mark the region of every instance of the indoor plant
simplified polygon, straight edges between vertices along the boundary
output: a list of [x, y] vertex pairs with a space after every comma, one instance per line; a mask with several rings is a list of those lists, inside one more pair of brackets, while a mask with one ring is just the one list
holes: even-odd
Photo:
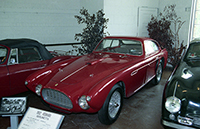
[[179, 60], [180, 58], [183, 54], [186, 47], [183, 43], [184, 43], [184, 40], [180, 41], [179, 36], [179, 32], [182, 26], [185, 22], [186, 21], [181, 21], [181, 17], [178, 17], [175, 11], [175, 9], [176, 5], [165, 6], [163, 12], [159, 13], [158, 17], [156, 16], [152, 16], [150, 21], [148, 24], [147, 29], [149, 33], [149, 37], [154, 39], [158, 41], [160, 43], [161, 47], [166, 48], [168, 52], [168, 64], [172, 65], [174, 67]]

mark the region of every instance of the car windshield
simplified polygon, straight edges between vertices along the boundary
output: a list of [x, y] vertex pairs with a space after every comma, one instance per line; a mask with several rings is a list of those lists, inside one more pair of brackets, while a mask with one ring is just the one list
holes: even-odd
[[2, 46], [0, 46], [0, 64], [4, 63], [6, 60], [7, 50], [8, 49]]
[[115, 53], [127, 54], [134, 55], [142, 55], [143, 53], [142, 47], [142, 43], [139, 41], [135, 40], [131, 40], [117, 39], [104, 39], [98, 46], [95, 51], [103, 51]]
[[192, 43], [187, 51], [187, 55], [186, 53], [185, 59], [195, 59], [199, 60], [200, 58], [200, 43], [193, 43], [193, 45]]
[[194, 66], [200, 66], [200, 43], [194, 43], [189, 45], [191, 46], [189, 47], [185, 56], [184, 61], [185, 61], [191, 65]]

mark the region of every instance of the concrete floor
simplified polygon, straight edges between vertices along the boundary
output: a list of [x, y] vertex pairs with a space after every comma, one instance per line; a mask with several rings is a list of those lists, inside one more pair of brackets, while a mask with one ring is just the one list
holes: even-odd
[[[161, 82], [158, 85], [154, 86], [152, 84], [148, 84], [134, 95], [127, 99], [124, 99], [124, 105], [123, 105], [121, 113], [119, 117], [115, 123], [111, 125], [104, 125], [99, 122], [98, 118], [98, 114], [83, 114], [85, 113], [77, 114], [65, 114], [65, 117], [60, 128], [63, 129], [117, 129], [127, 129], [131, 128], [138, 129], [163, 129], [162, 125], [160, 124], [161, 110], [161, 105], [163, 89], [166, 81], [168, 78], [171, 72], [171, 70], [169, 70], [165, 69], [162, 78]], [[44, 105], [41, 101], [40, 98], [31, 92], [27, 92], [17, 95], [18, 96], [28, 96], [28, 107], [32, 107], [53, 112], [53, 110]], [[10, 118], [8, 117], [0, 117], [0, 129], [5, 129], [10, 126]], [[21, 121], [22, 117], [19, 117], [19, 122]]]

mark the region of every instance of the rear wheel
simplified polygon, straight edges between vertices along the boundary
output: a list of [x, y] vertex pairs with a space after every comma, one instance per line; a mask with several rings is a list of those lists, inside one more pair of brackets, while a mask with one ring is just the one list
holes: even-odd
[[115, 122], [117, 119], [121, 111], [121, 110], [123, 103], [123, 92], [122, 88], [118, 85], [116, 84], [111, 90], [108, 95], [101, 109], [99, 110], [98, 115], [100, 122], [103, 124], [109, 125]]
[[163, 71], [162, 62], [160, 62], [157, 67], [156, 72], [155, 78], [154, 78], [153, 82], [156, 86], [161, 80]]

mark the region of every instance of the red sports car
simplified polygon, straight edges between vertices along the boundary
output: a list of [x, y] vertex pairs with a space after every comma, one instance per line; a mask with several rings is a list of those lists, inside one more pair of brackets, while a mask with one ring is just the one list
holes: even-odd
[[123, 103], [123, 97], [129, 97], [141, 88], [151, 80], [153, 79], [155, 84], [159, 83], [161, 79], [163, 68], [165, 68], [167, 60], [167, 53], [166, 49], [161, 49], [157, 42], [154, 40], [149, 38], [127, 37], [106, 37], [102, 39], [93, 52], [87, 55], [77, 57], [54, 64], [31, 75], [26, 79], [25, 83], [27, 87], [38, 95], [41, 96], [44, 101], [49, 104], [52, 109], [66, 113], [74, 112], [75, 113], [81, 112], [92, 113], [98, 112], [100, 122], [108, 125], [113, 123], [119, 116]]
[[42, 44], [34, 40], [28, 39], [6, 39], [0, 41], [0, 69], [1, 73], [0, 76], [0, 98], [4, 96], [9, 96], [26, 91], [28, 90], [26, 86], [25, 87], [24, 82], [28, 75], [29, 75], [34, 72], [47, 66], [48, 65], [53, 64], [57, 62], [62, 60], [71, 58], [71, 56], [67, 56], [53, 57]]

